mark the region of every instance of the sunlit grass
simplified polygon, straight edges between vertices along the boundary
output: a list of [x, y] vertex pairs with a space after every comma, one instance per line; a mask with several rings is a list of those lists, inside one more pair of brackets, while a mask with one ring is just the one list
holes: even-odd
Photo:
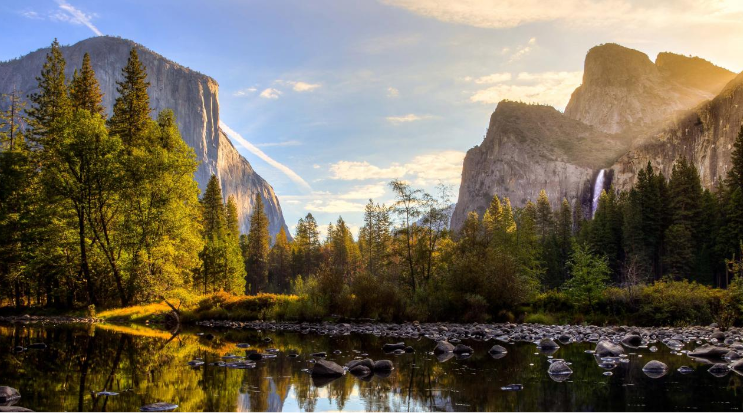
[[163, 302], [158, 303], [154, 303], [107, 310], [101, 312], [97, 314], [97, 317], [106, 320], [116, 320], [137, 322], [146, 320], [156, 316], [160, 316], [172, 310]]

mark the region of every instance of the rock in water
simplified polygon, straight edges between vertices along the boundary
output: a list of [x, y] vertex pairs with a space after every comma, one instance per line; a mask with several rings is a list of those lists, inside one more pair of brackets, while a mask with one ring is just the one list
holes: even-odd
[[569, 366], [566, 362], [562, 361], [556, 361], [551, 363], [548, 370], [548, 375], [569, 375], [573, 373], [572, 369]]
[[438, 354], [451, 353], [454, 351], [455, 347], [450, 343], [446, 341], [439, 341], [436, 346], [434, 350], [434, 354]]
[[730, 351], [728, 348], [708, 345], [704, 345], [686, 354], [691, 357], [710, 358], [721, 358], [725, 355]]
[[42, 350], [47, 348], [47, 345], [44, 343], [33, 343], [28, 346], [28, 349], [42, 349]]
[[453, 353], [460, 355], [465, 354], [473, 354], [473, 350], [471, 347], [461, 344], [459, 344], [454, 348]]
[[26, 408], [18, 406], [0, 406], [0, 413], [9, 412], [33, 412], [33, 410]]
[[559, 345], [556, 343], [550, 338], [544, 338], [538, 343], [538, 347], [541, 349], [548, 350], [559, 349]]
[[374, 367], [374, 361], [368, 358], [364, 359], [356, 360], [349, 361], [347, 364], [346, 362], [346, 367], [350, 370], [359, 365], [367, 367], [371, 371]]
[[721, 363], [716, 363], [708, 369], [709, 373], [716, 377], [723, 377], [727, 375], [729, 373], [730, 369], [727, 364]]
[[595, 350], [595, 354], [600, 357], [617, 357], [625, 353], [622, 347], [607, 340], [602, 340], [597, 343]]
[[393, 370], [394, 368], [393, 363], [389, 360], [379, 360], [374, 363], [374, 364], [373, 368], [374, 372], [388, 372]]
[[658, 378], [663, 377], [666, 373], [668, 369], [667, 365], [661, 362], [656, 360], [652, 360], [643, 367], [643, 371], [648, 377], [653, 378]]
[[348, 370], [353, 375], [357, 377], [363, 377], [367, 376], [371, 374], [371, 369], [365, 365], [358, 364]]
[[179, 406], [174, 404], [163, 402], [158, 402], [150, 404], [141, 407], [139, 411], [146, 412], [159, 412], [170, 411], [175, 409]]
[[[129, 40], [107, 36], [98, 36], [81, 41], [73, 45], [59, 47], [66, 61], [66, 75], [69, 80], [75, 69], [79, 69], [84, 53], [88, 52], [103, 95], [102, 104], [109, 116], [115, 99], [118, 95], [115, 82], [120, 78], [121, 69], [125, 66], [131, 48], [137, 48], [140, 60], [146, 68], [150, 103], [155, 114], [164, 109], [173, 109], [183, 139], [194, 151], [199, 164], [194, 177], [203, 192], [212, 173], [219, 177], [225, 199], [231, 195], [235, 197], [238, 210], [240, 232], [247, 234], [256, 194], [260, 195], [269, 221], [269, 232], [273, 237], [283, 227], [289, 235], [278, 199], [271, 185], [256, 173], [248, 161], [240, 154], [227, 135], [229, 128], [223, 128], [220, 121], [219, 86], [214, 79], [171, 61], [156, 53]], [[9, 93], [15, 88], [24, 96], [37, 90], [36, 77], [41, 69], [48, 49], [43, 49], [14, 60], [0, 63], [0, 94]]]
[[495, 345], [488, 351], [490, 355], [497, 354], [503, 354], [507, 353], [507, 349], [502, 346], [498, 345]]
[[501, 387], [501, 390], [506, 391], [519, 391], [523, 390], [523, 385], [521, 384], [511, 384]]
[[10, 405], [21, 398], [21, 394], [17, 389], [7, 386], [0, 386], [0, 404]]
[[642, 339], [639, 335], [633, 334], [627, 334], [621, 341], [623, 345], [630, 347], [637, 347], [641, 345], [642, 343]]
[[382, 350], [386, 353], [390, 353], [395, 351], [396, 350], [405, 350], [406, 346], [403, 342], [398, 342], [400, 343], [390, 344], [384, 344]]
[[327, 360], [323, 359], [319, 359], [314, 365], [312, 369], [312, 376], [329, 377], [339, 377], [344, 375], [345, 371], [343, 367], [334, 362]]

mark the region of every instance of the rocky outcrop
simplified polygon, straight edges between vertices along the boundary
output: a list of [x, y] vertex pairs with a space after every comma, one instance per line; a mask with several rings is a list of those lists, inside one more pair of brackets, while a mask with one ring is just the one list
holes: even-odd
[[733, 144], [743, 124], [743, 72], [726, 85], [720, 94], [710, 101], [705, 102], [676, 119], [669, 121], [660, 130], [637, 141], [629, 152], [621, 157], [613, 166], [615, 187], [620, 190], [629, 189], [634, 183], [638, 171], [650, 162], [656, 170], [660, 170], [666, 176], [670, 176], [674, 162], [683, 155], [698, 168], [703, 186], [710, 189], [714, 188], [719, 181], [725, 177], [730, 167], [730, 156]]
[[470, 210], [482, 215], [494, 196], [508, 197], [514, 207], [524, 206], [528, 200], [535, 201], [542, 189], [546, 191], [553, 208], [557, 208], [564, 197], [573, 205], [577, 199], [582, 203], [585, 195], [590, 196], [591, 182], [597, 170], [610, 166], [619, 156], [629, 149], [629, 140], [622, 135], [609, 135], [583, 123], [569, 118], [550, 106], [534, 105], [505, 101], [499, 103], [491, 118], [487, 134], [482, 144], [469, 150], [465, 158], [458, 200], [451, 221], [452, 229], [459, 230]]
[[565, 115], [593, 126], [604, 132], [615, 133], [632, 130], [636, 131], [651, 128], [680, 111], [684, 111], [718, 94], [724, 85], [736, 75], [699, 58], [694, 58], [668, 53], [660, 53], [654, 64], [644, 53], [615, 44], [604, 44], [590, 49], [585, 60], [582, 85], [575, 90], [565, 110]]
[[[214, 79], [171, 61], [131, 41], [114, 37], [100, 36], [60, 48], [67, 62], [66, 73], [69, 80], [74, 70], [80, 67], [84, 53], [90, 53], [92, 66], [95, 71], [103, 93], [103, 103], [110, 114], [116, 94], [116, 81], [120, 80], [121, 69], [126, 63], [130, 49], [135, 46], [138, 50], [140, 59], [146, 68], [150, 85], [148, 91], [155, 116], [158, 111], [168, 108], [174, 111], [184, 141], [193, 149], [200, 164], [195, 176], [200, 188], [204, 189], [211, 175], [215, 174], [220, 177], [225, 198], [235, 194], [242, 231], [247, 232], [256, 194], [260, 194], [270, 221], [270, 234], [276, 234], [282, 226], [286, 228], [279, 202], [271, 186], [253, 170], [248, 161], [240, 155], [227, 137], [219, 128], [219, 109], [218, 84]], [[41, 49], [20, 58], [0, 64], [0, 93], [7, 93], [15, 89], [21, 91], [24, 96], [35, 92], [37, 88], [35, 77], [39, 75], [48, 49]]]

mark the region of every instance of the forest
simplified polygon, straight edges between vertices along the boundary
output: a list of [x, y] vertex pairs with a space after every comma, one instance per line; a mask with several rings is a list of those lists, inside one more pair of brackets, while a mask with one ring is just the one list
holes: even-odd
[[181, 138], [172, 110], [152, 114], [146, 71], [134, 48], [122, 72], [110, 118], [103, 109], [101, 92], [88, 55], [69, 81], [65, 77], [65, 61], [55, 40], [38, 77], [38, 92], [25, 98], [16, 92], [3, 96], [0, 133], [0, 304], [14, 308], [41, 307], [59, 310], [124, 307], [173, 299], [202, 308], [223, 306], [240, 295], [263, 299], [270, 308], [259, 315], [299, 320], [339, 317], [347, 319], [558, 322], [665, 324], [721, 323], [728, 326], [740, 321], [743, 302], [743, 260], [743, 127], [732, 150], [730, 171], [712, 191], [703, 188], [695, 165], [681, 156], [667, 178], [649, 164], [641, 170], [631, 191], [602, 191], [595, 213], [563, 200], [555, 211], [545, 192], [522, 208], [513, 208], [509, 199], [495, 196], [483, 216], [471, 211], [459, 232], [450, 231], [451, 188], [440, 184], [432, 195], [398, 179], [389, 183], [396, 200], [388, 206], [368, 200], [360, 233], [355, 237], [341, 216], [327, 227], [326, 238], [311, 213], [299, 220], [292, 238], [283, 229], [272, 239], [259, 195], [247, 234], [240, 234], [235, 200], [223, 196], [218, 178], [213, 175], [202, 195], [193, 176], [198, 164], [193, 151]]

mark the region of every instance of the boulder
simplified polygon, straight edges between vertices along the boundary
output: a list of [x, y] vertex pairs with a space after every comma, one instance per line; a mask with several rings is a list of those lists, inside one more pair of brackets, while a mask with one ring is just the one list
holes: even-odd
[[349, 369], [349, 372], [356, 377], [363, 377], [367, 376], [371, 374], [371, 369], [365, 365], [358, 364], [353, 367]]
[[346, 367], [350, 370], [357, 366], [364, 366], [371, 370], [374, 368], [374, 361], [368, 358], [365, 359], [353, 360], [346, 363]]
[[714, 338], [715, 339], [719, 341], [717, 342], [722, 342], [724, 341], [726, 336], [725, 335], [724, 333], [718, 330], [718, 331], [713, 332], [710, 336], [710, 338]]
[[743, 359], [740, 359], [732, 364], [731, 366], [730, 364], [730, 368], [738, 373], [743, 374]]
[[544, 339], [540, 340], [537, 346], [541, 349], [547, 350], [558, 349], [559, 349], [559, 345], [556, 343], [550, 338], [542, 338]]
[[622, 347], [607, 340], [602, 340], [597, 343], [595, 350], [595, 354], [600, 357], [617, 357], [625, 353]]
[[314, 365], [311, 372], [312, 376], [329, 377], [336, 377], [343, 376], [345, 372], [343, 367], [334, 362], [328, 360], [320, 359]]
[[643, 367], [643, 371], [648, 377], [653, 378], [659, 378], [665, 375], [668, 369], [667, 365], [659, 361], [656, 360], [652, 360]]
[[33, 412], [33, 410], [18, 406], [0, 406], [0, 412]]
[[0, 386], [0, 404], [9, 405], [14, 402], [21, 398], [21, 394], [17, 389], [7, 386]]
[[573, 373], [572, 369], [569, 366], [565, 361], [556, 361], [550, 364], [548, 371], [548, 374], [552, 376], [555, 375], [569, 375]]
[[635, 334], [627, 334], [621, 341], [622, 344], [629, 347], [637, 347], [641, 345], [642, 343], [642, 339], [639, 335]]
[[373, 370], [375, 372], [388, 372], [393, 370], [394, 368], [393, 363], [389, 360], [379, 360], [374, 363]]
[[704, 345], [686, 354], [691, 357], [712, 358], [721, 358], [729, 352], [729, 349], [723, 347], [708, 345]]
[[490, 355], [495, 354], [503, 354], [507, 353], [507, 349], [502, 346], [498, 345], [495, 345], [488, 351]]
[[446, 341], [439, 341], [434, 349], [434, 354], [438, 354], [451, 353], [454, 351], [455, 347], [450, 343]]
[[158, 402], [150, 404], [140, 407], [140, 411], [145, 412], [159, 412], [168, 411], [176, 409], [179, 406], [171, 403], [162, 402]]
[[713, 375], [717, 377], [723, 377], [727, 375], [729, 373], [730, 369], [728, 365], [723, 363], [716, 363], [708, 369], [708, 372]]
[[384, 344], [382, 350], [386, 353], [390, 353], [395, 351], [396, 350], [405, 350], [406, 346], [403, 342], [398, 342], [400, 343], [390, 344]]
[[454, 348], [453, 353], [460, 355], [461, 354], [472, 354], [474, 350], [470, 347], [462, 344], [459, 344]]
[[327, 353], [325, 352], [317, 352], [315, 353], [311, 353], [311, 356], [314, 357], [323, 358], [327, 357]]

